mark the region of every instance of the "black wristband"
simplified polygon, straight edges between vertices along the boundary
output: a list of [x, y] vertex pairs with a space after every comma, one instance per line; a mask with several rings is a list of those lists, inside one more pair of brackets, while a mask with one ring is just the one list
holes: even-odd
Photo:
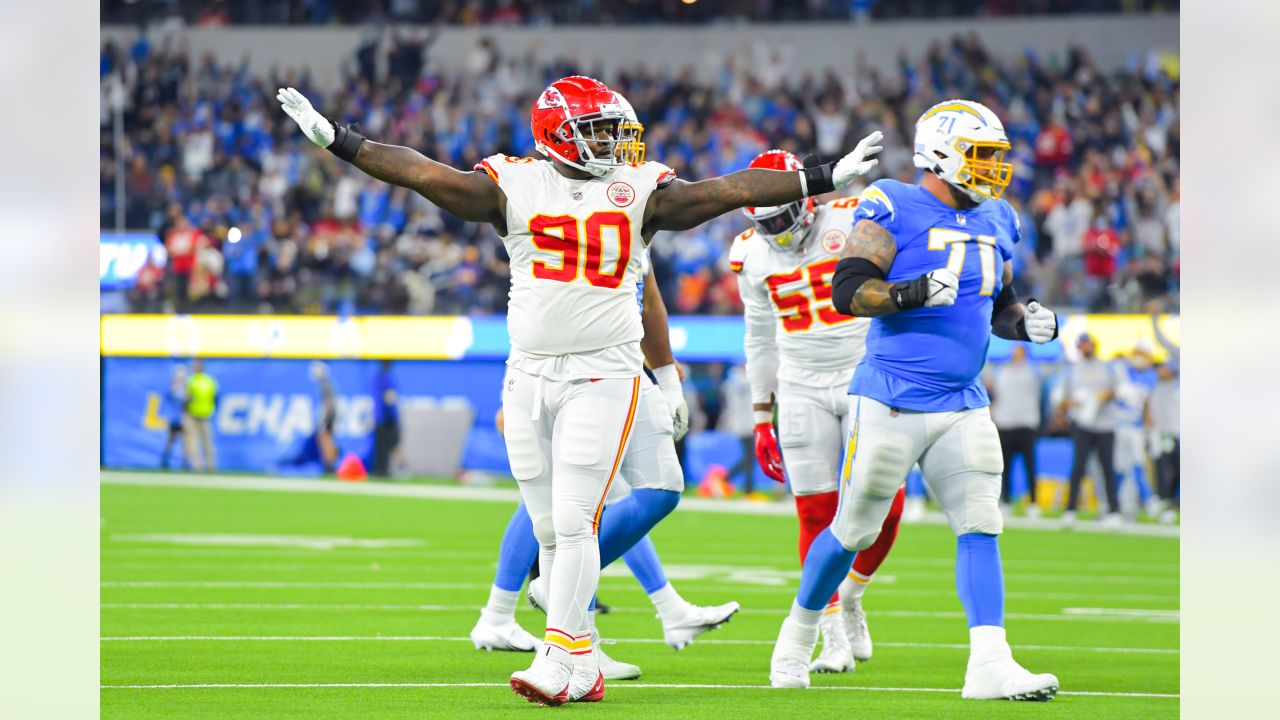
[[804, 184], [807, 196], [811, 197], [823, 194], [834, 190], [832, 163], [825, 163], [814, 167], [806, 168], [800, 171], [804, 179]]
[[357, 131], [355, 126], [342, 126], [330, 119], [329, 121], [335, 127], [335, 139], [327, 149], [340, 159], [349, 162], [353, 160], [366, 138]]
[[925, 303], [929, 296], [929, 278], [927, 274], [908, 282], [902, 283], [895, 283], [890, 286], [889, 293], [891, 299], [901, 309], [909, 309], [922, 307]]

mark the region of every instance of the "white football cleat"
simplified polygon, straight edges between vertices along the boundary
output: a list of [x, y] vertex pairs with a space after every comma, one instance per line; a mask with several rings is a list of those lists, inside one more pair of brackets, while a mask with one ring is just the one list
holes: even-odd
[[810, 671], [818, 673], [839, 673], [855, 671], [857, 666], [848, 641], [843, 619], [840, 612], [833, 612], [823, 615], [819, 621], [819, 628], [823, 646], [820, 655], [810, 663]]
[[534, 703], [553, 707], [561, 705], [568, 701], [571, 677], [571, 670], [567, 665], [549, 658], [544, 655], [539, 655], [527, 670], [514, 672], [510, 678], [510, 688], [517, 694]]
[[528, 582], [527, 597], [530, 606], [546, 614], [548, 603], [545, 576], [540, 576]]
[[588, 660], [578, 662], [572, 669], [568, 697], [568, 702], [597, 702], [603, 700], [605, 692], [604, 677], [594, 657], [590, 655]]
[[770, 684], [777, 688], [808, 688], [810, 683], [809, 678], [809, 663], [818, 638], [818, 629], [816, 625], [807, 627], [789, 617], [784, 620], [771, 658], [770, 669]]
[[665, 642], [675, 650], [683, 649], [692, 643], [697, 636], [717, 628], [731, 619], [740, 609], [739, 603], [735, 601], [720, 605], [704, 607], [686, 603], [686, 612], [669, 625], [664, 619], [663, 628]]
[[1007, 642], [1005, 628], [996, 626], [977, 626], [970, 629], [970, 652], [962, 694], [962, 698], [983, 700], [1000, 699], [1032, 701], [1047, 701], [1053, 699], [1059, 687], [1058, 679], [1053, 674], [1032, 674], [1013, 660], [1011, 649]]
[[1058, 679], [1052, 674], [1034, 674], [1021, 667], [1016, 661], [1009, 657], [977, 665], [971, 664], [966, 673], [965, 684], [961, 694], [963, 698], [980, 700], [1001, 699], [1030, 701], [1047, 701], [1053, 699], [1059, 687]]
[[593, 651], [600, 671], [605, 680], [629, 680], [638, 679], [643, 671], [636, 665], [618, 661], [608, 656], [603, 650], [601, 641], [598, 632], [593, 631], [591, 638]]
[[533, 635], [523, 629], [514, 619], [495, 620], [482, 610], [480, 617], [470, 633], [470, 638], [477, 650], [494, 651], [535, 652], [541, 649], [541, 643]]
[[860, 603], [860, 597], [851, 590], [856, 581], [846, 577], [840, 588], [840, 596], [842, 609], [841, 614], [850, 650], [854, 659], [861, 663], [871, 660], [873, 649], [873, 645], [867, 622], [866, 614]]

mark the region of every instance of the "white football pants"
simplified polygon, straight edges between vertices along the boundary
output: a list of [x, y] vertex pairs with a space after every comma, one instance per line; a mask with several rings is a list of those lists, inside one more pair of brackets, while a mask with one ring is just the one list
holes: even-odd
[[622, 463], [635, 420], [640, 397], [641, 377], [562, 381], [549, 380], [508, 367], [503, 395], [505, 441], [511, 466], [540, 546], [540, 571], [548, 577], [547, 647], [569, 654], [558, 659], [569, 663], [571, 655], [589, 653], [587, 609], [597, 587], [600, 569], [599, 547], [596, 535], [604, 501]]

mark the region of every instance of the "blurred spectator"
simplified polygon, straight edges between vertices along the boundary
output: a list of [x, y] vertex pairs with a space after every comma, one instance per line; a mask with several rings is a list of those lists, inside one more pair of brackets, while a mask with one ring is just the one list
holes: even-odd
[[215, 471], [217, 467], [217, 459], [213, 440], [212, 419], [217, 407], [219, 390], [217, 381], [204, 371], [203, 360], [198, 358], [193, 360], [191, 373], [186, 386], [186, 415], [187, 425], [184, 430], [185, 450], [188, 462], [194, 471]]
[[745, 493], [749, 495], [754, 491], [753, 483], [756, 460], [754, 450], [754, 425], [752, 403], [749, 385], [746, 378], [744, 366], [734, 366], [729, 369], [719, 389], [719, 395], [722, 406], [716, 430], [739, 438], [741, 445], [741, 455], [739, 461], [727, 471], [726, 479], [732, 479], [734, 475], [741, 474], [744, 480]]
[[188, 382], [186, 365], [179, 364], [174, 366], [169, 386], [162, 399], [160, 416], [168, 422], [167, 436], [161, 458], [161, 469], [169, 469], [172, 449], [178, 440], [182, 439], [188, 400], [187, 382]]
[[1037, 475], [1036, 448], [1041, 422], [1041, 400], [1042, 380], [1038, 366], [1027, 361], [1027, 353], [1024, 344], [1014, 344], [1010, 360], [1006, 363], [988, 367], [986, 380], [991, 397], [991, 415], [999, 434], [1004, 463], [1000, 501], [1006, 506], [1010, 504], [1010, 481], [1014, 457], [1021, 456], [1027, 481], [1029, 503], [1028, 515], [1036, 517], [1040, 514], [1036, 500], [1036, 481]]
[[1172, 523], [1176, 518], [1179, 505], [1180, 489], [1180, 396], [1178, 370], [1174, 363], [1166, 362], [1156, 366], [1158, 381], [1148, 400], [1145, 419], [1157, 478], [1157, 488], [1160, 505], [1158, 519], [1164, 523]]
[[336, 465], [338, 454], [335, 431], [338, 408], [336, 390], [327, 364], [320, 361], [312, 361], [310, 368], [310, 375], [317, 385], [318, 394], [316, 427], [314, 435], [316, 444], [325, 473], [332, 473]]
[[[1090, 456], [1096, 455], [1102, 470], [1105, 491], [1106, 509], [1101, 516], [1110, 524], [1117, 524], [1120, 520], [1114, 465], [1116, 410], [1114, 402], [1119, 381], [1116, 373], [1111, 365], [1096, 356], [1096, 340], [1086, 333], [1078, 338], [1079, 358], [1064, 369], [1063, 398], [1059, 406], [1059, 413], [1065, 413], [1071, 424], [1074, 449], [1067, 506], [1063, 518], [1066, 523], [1074, 522], [1081, 482]], [[1097, 489], [1097, 477], [1093, 486]]]
[[1157, 381], [1157, 373], [1153, 366], [1153, 347], [1150, 341], [1144, 339], [1137, 342], [1131, 353], [1116, 360], [1121, 378], [1115, 403], [1117, 417], [1115, 463], [1120, 499], [1124, 512], [1136, 514], [1135, 497], [1143, 504], [1148, 515], [1154, 517], [1158, 511], [1151, 489], [1144, 415], [1149, 396]]
[[400, 441], [400, 433], [398, 411], [398, 397], [396, 383], [391, 370], [391, 361], [385, 359], [380, 362], [380, 368], [374, 379], [373, 388], [375, 430], [374, 431], [374, 458], [372, 474], [376, 477], [387, 477], [390, 473], [390, 459]]

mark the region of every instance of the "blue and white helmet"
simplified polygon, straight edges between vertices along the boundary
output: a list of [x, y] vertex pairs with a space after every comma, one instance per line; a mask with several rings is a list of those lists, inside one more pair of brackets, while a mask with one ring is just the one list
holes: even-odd
[[1012, 180], [1012, 164], [1004, 160], [1011, 147], [1000, 119], [988, 108], [980, 103], [966, 100], [949, 100], [937, 104], [926, 111], [916, 123], [913, 160], [916, 167], [932, 172], [976, 202], [999, 198]]

